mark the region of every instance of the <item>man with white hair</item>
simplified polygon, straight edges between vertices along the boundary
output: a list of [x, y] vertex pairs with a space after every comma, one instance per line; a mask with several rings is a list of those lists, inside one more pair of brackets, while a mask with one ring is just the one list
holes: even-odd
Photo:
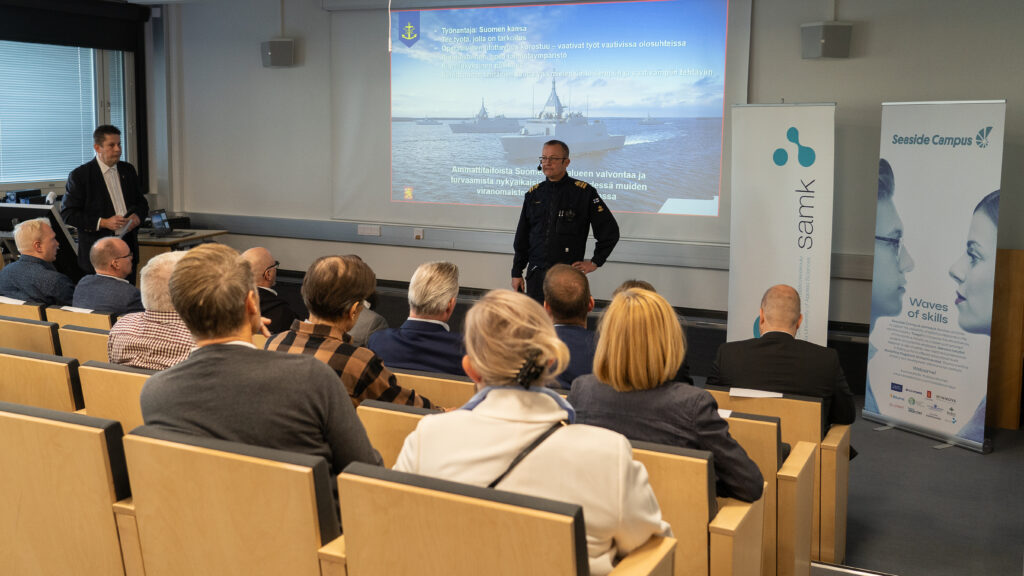
[[831, 424], [850, 424], [855, 420], [856, 412], [853, 396], [845, 379], [836, 351], [794, 337], [802, 321], [799, 293], [790, 286], [780, 284], [769, 288], [763, 296], [760, 311], [761, 338], [725, 343], [720, 346], [707, 385], [754, 389], [823, 398], [823, 431]]
[[71, 279], [58, 271], [53, 264], [56, 259], [58, 244], [55, 234], [47, 218], [37, 218], [19, 223], [14, 229], [15, 243], [21, 255], [18, 260], [4, 267], [0, 272], [0, 295], [15, 299], [50, 305], [70, 305], [73, 300], [75, 286]]
[[97, 273], [81, 278], [74, 292], [73, 306], [121, 316], [128, 313], [140, 312], [144, 310], [139, 290], [125, 279], [133, 272], [133, 256], [129, 247], [122, 239], [115, 237], [105, 237], [93, 244], [90, 250], [90, 261]]
[[458, 279], [458, 266], [449, 262], [438, 261], [425, 263], [417, 268], [410, 282], [408, 298], [410, 307], [409, 317], [399, 328], [383, 330], [370, 335], [367, 346], [379, 356], [385, 365], [391, 368], [407, 369], [463, 375], [462, 358], [465, 354], [462, 335], [450, 331], [448, 321], [454, 311], [459, 288]]
[[145, 311], [124, 316], [111, 328], [108, 340], [108, 356], [112, 363], [154, 370], [162, 370], [185, 360], [195, 347], [195, 342], [189, 330], [172, 305], [168, 283], [175, 266], [187, 252], [176, 251], [160, 254], [149, 260], [140, 273], [141, 300]]

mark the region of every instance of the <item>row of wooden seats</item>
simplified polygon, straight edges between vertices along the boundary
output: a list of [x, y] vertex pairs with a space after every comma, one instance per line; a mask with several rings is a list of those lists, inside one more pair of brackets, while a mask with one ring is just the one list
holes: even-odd
[[[82, 361], [91, 360], [107, 361], [107, 342], [110, 326], [103, 328], [69, 323], [68, 319], [61, 323], [51, 321], [0, 316], [0, 347], [13, 348], [37, 353], [63, 355], [74, 357]], [[62, 313], [84, 315], [82, 313], [62, 311]]]
[[93, 312], [89, 313], [72, 310], [67, 310], [62, 307], [54, 305], [48, 306], [30, 303], [20, 304], [14, 304], [7, 302], [0, 302], [0, 316], [4, 316], [32, 320], [42, 320], [54, 322], [60, 325], [70, 324], [109, 330], [116, 320], [115, 315]]
[[[120, 425], [110, 420], [0, 402], [0, 543], [0, 574], [161, 575], [206, 574], [369, 576], [402, 574], [445, 575], [494, 574], [587, 575], [588, 568], [582, 511], [579, 506], [418, 476], [357, 463], [349, 466], [337, 479], [345, 536], [341, 536], [327, 462], [320, 458], [142, 427], [123, 437]], [[621, 562], [612, 574], [672, 574], [675, 539], [654, 538]]]
[[[672, 525], [677, 543], [675, 575], [714, 574], [762, 574], [762, 534], [764, 527], [764, 499], [751, 503], [715, 498], [713, 463], [709, 452], [634, 441], [634, 458], [644, 463], [665, 519]], [[380, 451], [386, 467], [393, 466], [408, 434], [414, 430], [420, 419], [432, 411], [376, 401], [364, 401], [356, 410], [373, 445]], [[803, 524], [808, 524], [810, 519], [810, 450], [814, 448], [808, 445], [803, 452], [803, 470], [784, 471], [804, 480], [807, 517]], [[773, 428], [750, 429], [749, 435], [778, 434], [777, 425]], [[779, 460], [771, 462], [771, 478], [773, 487]], [[809, 533], [804, 534], [805, 548], [809, 548]], [[802, 562], [809, 570], [806, 550]], [[777, 447], [773, 447], [771, 458], [777, 458]]]

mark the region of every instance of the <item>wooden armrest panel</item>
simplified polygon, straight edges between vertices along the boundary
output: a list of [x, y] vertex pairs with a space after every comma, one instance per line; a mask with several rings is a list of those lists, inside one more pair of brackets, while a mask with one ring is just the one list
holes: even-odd
[[125, 576], [145, 576], [141, 547], [133, 499], [130, 497], [123, 500], [117, 501], [113, 505], [119, 540], [121, 545], [121, 553], [125, 571]]
[[612, 572], [610, 576], [672, 576], [674, 569], [674, 556], [677, 542], [676, 538], [668, 537], [654, 536], [641, 546], [622, 559]]
[[813, 509], [813, 480], [816, 445], [810, 442], [798, 442], [778, 473], [777, 568], [777, 576], [808, 576], [810, 572], [810, 563]]
[[720, 498], [718, 513], [709, 526], [710, 536], [710, 568], [709, 572], [711, 576], [759, 576], [761, 572], [764, 504], [762, 499], [749, 503], [727, 498]]
[[840, 564], [844, 561], [845, 555], [849, 467], [849, 450], [851, 429], [849, 425], [837, 425], [831, 427], [821, 445], [821, 479], [820, 522], [821, 526], [820, 549], [820, 561]]
[[347, 576], [346, 552], [344, 535], [342, 535], [320, 548], [318, 552], [321, 570], [321, 576]]

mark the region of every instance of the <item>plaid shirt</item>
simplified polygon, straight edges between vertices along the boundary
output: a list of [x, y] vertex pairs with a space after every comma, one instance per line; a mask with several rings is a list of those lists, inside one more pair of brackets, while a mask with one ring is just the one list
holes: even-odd
[[396, 377], [386, 368], [378, 357], [369, 349], [352, 345], [350, 336], [329, 325], [312, 323], [295, 320], [289, 330], [273, 336], [266, 344], [265, 349], [295, 354], [311, 355], [330, 366], [339, 375], [355, 406], [364, 400], [375, 400], [428, 408], [432, 407], [431, 402], [411, 389], [404, 389], [397, 384]]
[[154, 370], [161, 370], [174, 365], [186, 359], [195, 347], [195, 343], [191, 334], [178, 314], [174, 312], [145, 311], [126, 315], [120, 318], [110, 331], [108, 341], [108, 357], [112, 363]]

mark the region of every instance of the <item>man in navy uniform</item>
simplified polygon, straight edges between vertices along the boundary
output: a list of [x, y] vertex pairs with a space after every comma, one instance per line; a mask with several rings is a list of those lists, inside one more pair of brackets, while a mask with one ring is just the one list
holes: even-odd
[[[514, 241], [514, 256], [511, 285], [513, 289], [525, 292], [540, 303], [544, 301], [543, 289], [544, 277], [548, 268], [559, 263], [568, 264], [588, 275], [605, 262], [619, 239], [619, 229], [615, 219], [594, 188], [585, 182], [569, 177], [566, 171], [570, 162], [568, 146], [564, 142], [552, 140], [544, 144], [539, 168], [545, 173], [546, 180], [534, 186], [526, 193]], [[590, 260], [584, 260], [586, 242], [592, 226], [596, 242], [594, 254]], [[526, 272], [524, 283], [523, 272], [524, 268]]]

